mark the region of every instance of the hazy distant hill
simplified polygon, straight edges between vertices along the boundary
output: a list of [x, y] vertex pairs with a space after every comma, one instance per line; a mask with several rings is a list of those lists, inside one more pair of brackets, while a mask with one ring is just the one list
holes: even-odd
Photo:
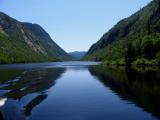
[[1, 12], [0, 13], [0, 63], [11, 63], [28, 62], [45, 61], [49, 61], [66, 60], [70, 59], [70, 56], [54, 42], [46, 31], [40, 26], [36, 24], [27, 23], [23, 23], [16, 20]]
[[84, 59], [88, 60], [92, 60], [105, 61], [106, 64], [112, 64], [143, 65], [158, 65], [160, 62], [160, 0], [153, 0], [152, 2], [147, 5], [147, 6], [140, 10], [138, 12], [127, 18], [122, 20], [110, 30], [102, 36], [102, 38], [96, 43], [91, 47]]
[[73, 57], [73, 59], [79, 60], [87, 53], [84, 51], [74, 51], [76, 52], [72, 52], [68, 53]]

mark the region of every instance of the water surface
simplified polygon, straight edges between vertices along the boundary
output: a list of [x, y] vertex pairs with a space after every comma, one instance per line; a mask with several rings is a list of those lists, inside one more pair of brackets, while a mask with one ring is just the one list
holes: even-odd
[[156, 120], [160, 118], [160, 109], [159, 111], [160, 103], [160, 73], [159, 69], [140, 70], [119, 68], [109, 68], [101, 67], [95, 62], [58, 62], [54, 63], [23, 64], [5, 65], [0, 65], [0, 118], [6, 120], [76, 120], [115, 120], [119, 119], [126, 120]]

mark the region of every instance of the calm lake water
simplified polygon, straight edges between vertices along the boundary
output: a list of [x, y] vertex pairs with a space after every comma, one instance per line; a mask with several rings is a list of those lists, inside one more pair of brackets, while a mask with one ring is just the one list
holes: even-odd
[[160, 119], [160, 70], [156, 68], [136, 69], [112, 68], [107, 68], [101, 67], [95, 62], [59, 62], [55, 63], [42, 63], [30, 64], [0, 65], [0, 120], [156, 120]]

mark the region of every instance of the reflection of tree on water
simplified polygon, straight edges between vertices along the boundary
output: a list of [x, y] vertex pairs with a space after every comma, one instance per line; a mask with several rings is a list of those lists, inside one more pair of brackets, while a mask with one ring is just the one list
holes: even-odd
[[160, 104], [160, 71], [158, 70], [146, 70], [145, 72], [143, 68], [142, 72], [140, 69], [139, 71], [131, 69], [116, 68], [98, 67], [93, 67], [89, 68], [90, 73], [95, 76], [99, 78], [98, 79], [117, 94], [124, 100], [126, 100], [132, 102], [138, 106], [151, 113], [159, 118], [160, 118], [160, 112], [159, 108]]
[[[17, 77], [17, 73], [15, 73], [15, 76], [16, 80], [14, 79], [12, 80], [8, 79], [8, 81], [5, 77], [5, 80], [1, 80], [4, 84], [5, 82], [5, 86], [0, 87], [1, 90], [6, 90], [10, 91], [6, 93], [5, 94], [4, 96], [10, 99], [12, 99], [21, 101], [21, 99], [27, 95], [29, 95], [33, 93], [37, 95], [24, 106], [24, 113], [26, 116], [30, 116], [31, 114], [32, 109], [38, 105], [47, 98], [47, 95], [46, 91], [54, 85], [56, 80], [60, 77], [63, 72], [64, 74], [65, 69], [63, 68], [56, 68], [54, 69], [45, 69], [30, 71], [24, 73], [19, 76], [17, 81], [16, 75]], [[14, 76], [13, 74], [12, 77]]]

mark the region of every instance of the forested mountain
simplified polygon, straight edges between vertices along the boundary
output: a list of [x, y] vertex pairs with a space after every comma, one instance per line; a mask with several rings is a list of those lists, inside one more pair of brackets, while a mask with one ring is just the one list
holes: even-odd
[[84, 51], [74, 51], [76, 52], [72, 52], [68, 53], [71, 55], [69, 56], [72, 56], [74, 60], [79, 60], [87, 53]]
[[87, 54], [84, 58], [86, 60], [90, 60], [105, 61], [106, 64], [137, 65], [158, 65], [160, 60], [160, 0], [154, 0], [151, 2], [145, 7], [129, 17], [122, 20], [116, 24], [113, 28], [103, 35], [101, 39], [91, 47]]
[[49, 61], [53, 61], [66, 60], [70, 59], [70, 56], [54, 42], [46, 31], [40, 26], [36, 24], [26, 23], [20, 22], [16, 20], [1, 12], [0, 13], [0, 63], [11, 63], [30, 62], [34, 62]]

